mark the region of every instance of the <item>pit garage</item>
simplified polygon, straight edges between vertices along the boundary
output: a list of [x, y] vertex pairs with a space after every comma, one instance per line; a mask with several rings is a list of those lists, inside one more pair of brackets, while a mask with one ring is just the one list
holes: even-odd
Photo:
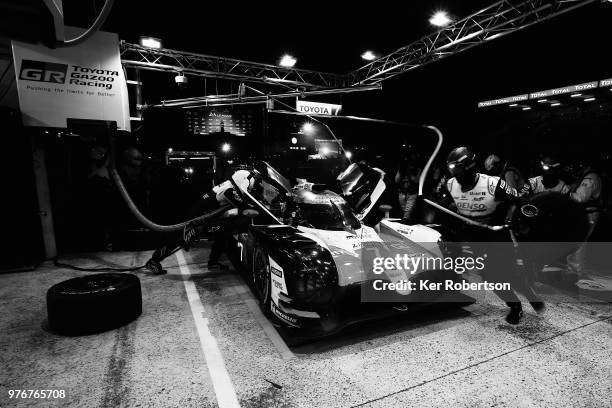
[[370, 14], [354, 4], [334, 3], [312, 14], [301, 5], [183, 4], [179, 7], [112, 0], [84, 2], [8, 1], [0, 5], [0, 112], [5, 145], [2, 176], [5, 193], [4, 241], [0, 266], [0, 406], [187, 407], [611, 407], [612, 383], [612, 297], [610, 192], [612, 77], [604, 50], [610, 37], [611, 2], [589, 0], [448, 2], [444, 6], [418, 1], [403, 8], [379, 4]]

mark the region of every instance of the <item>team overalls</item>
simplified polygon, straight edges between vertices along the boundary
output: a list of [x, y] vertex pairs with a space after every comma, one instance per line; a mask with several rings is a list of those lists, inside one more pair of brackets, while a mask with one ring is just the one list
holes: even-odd
[[[531, 287], [523, 277], [518, 277], [515, 271], [516, 267], [516, 255], [507, 231], [496, 232], [478, 229], [477, 230], [469, 229], [465, 235], [475, 256], [487, 256], [485, 261], [484, 278], [489, 281], [504, 283], [508, 282], [516, 289], [524, 294], [530, 300], [536, 300], [537, 296]], [[473, 188], [464, 192], [455, 177], [447, 181], [447, 188], [457, 208], [458, 213], [473, 220], [489, 225], [501, 203], [515, 200], [519, 196], [518, 192], [499, 177], [476, 173], [477, 181]], [[516, 307], [520, 305], [520, 301], [512, 289], [508, 291], [495, 291], [495, 293], [511, 307]]]

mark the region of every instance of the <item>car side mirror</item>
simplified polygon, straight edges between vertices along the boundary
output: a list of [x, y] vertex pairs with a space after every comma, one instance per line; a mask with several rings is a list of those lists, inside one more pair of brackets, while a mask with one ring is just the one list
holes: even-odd
[[246, 209], [242, 211], [242, 215], [250, 219], [251, 224], [253, 224], [253, 220], [259, 215], [259, 212], [257, 210], [253, 209]]
[[380, 212], [384, 213], [384, 218], [389, 218], [390, 216], [390, 212], [392, 209], [393, 208], [389, 205], [387, 204], [383, 204], [379, 206], [378, 209]]

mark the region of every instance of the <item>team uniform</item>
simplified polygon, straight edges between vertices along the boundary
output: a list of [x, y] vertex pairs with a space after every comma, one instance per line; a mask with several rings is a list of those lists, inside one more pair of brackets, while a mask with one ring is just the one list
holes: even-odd
[[570, 188], [564, 181], [559, 179], [556, 185], [552, 187], [546, 187], [543, 183], [543, 177], [541, 174], [540, 176], [534, 177], [529, 179], [530, 189], [533, 194], [540, 193], [546, 191], [558, 192], [563, 194], [567, 194], [570, 192]]
[[488, 224], [500, 204], [505, 201], [518, 199], [519, 193], [501, 178], [496, 176], [491, 176], [480, 173], [476, 173], [477, 180], [474, 186], [470, 190], [464, 191], [455, 176], [447, 181], [447, 189], [455, 204], [458, 213], [467, 217], [483, 223]]
[[[601, 179], [597, 173], [587, 170], [584, 175], [579, 185], [570, 193], [570, 197], [583, 205], [585, 209], [589, 223], [589, 228], [585, 242], [589, 239], [596, 227], [599, 221], [604, 204], [604, 197], [602, 183]], [[567, 259], [569, 266], [580, 275], [584, 275], [584, 269], [586, 262], [586, 246], [584, 243], [574, 254], [570, 255]]]
[[218, 265], [219, 256], [225, 249], [225, 235], [244, 228], [249, 222], [247, 217], [240, 215], [238, 209], [245, 206], [242, 196], [236, 190], [248, 190], [251, 186], [251, 172], [244, 170], [238, 170], [232, 175], [231, 179], [213, 187], [210, 191], [203, 195], [194, 212], [201, 213], [211, 212], [229, 204], [233, 207], [225, 212], [222, 217], [204, 222], [198, 221], [188, 224], [185, 228], [180, 239], [175, 239], [170, 235], [166, 244], [154, 251], [151, 258], [147, 263], [147, 267], [155, 274], [161, 274], [165, 273], [161, 266], [160, 262], [167, 257], [182, 248], [188, 249], [194, 239], [205, 231], [214, 235], [213, 243], [209, 257], [209, 266]]
[[[456, 211], [462, 216], [484, 224], [490, 225], [494, 223], [494, 217], [503, 214], [501, 204], [510, 204], [519, 200], [519, 192], [498, 176], [491, 176], [475, 172], [475, 160], [476, 156], [468, 147], [457, 147], [448, 155], [447, 166], [452, 177], [446, 184], [447, 189], [456, 207]], [[462, 238], [467, 240], [474, 256], [481, 256], [487, 259], [486, 266], [482, 271], [484, 280], [501, 283], [511, 283], [512, 287], [508, 290], [494, 290], [497, 296], [504, 301], [511, 309], [505, 320], [511, 324], [518, 324], [523, 314], [522, 307], [520, 300], [514, 291], [516, 289], [524, 294], [536, 310], [542, 310], [544, 306], [535, 293], [528, 281], [517, 275], [516, 271], [517, 263], [515, 249], [509, 233], [506, 229], [496, 230], [464, 225], [461, 234]]]
[[206, 208], [209, 211], [213, 210], [228, 204], [232, 204], [236, 206], [242, 202], [241, 196], [237, 193], [236, 189], [248, 189], [250, 182], [250, 172], [246, 170], [238, 170], [232, 175], [231, 179], [213, 187], [211, 190], [202, 196], [202, 206]]

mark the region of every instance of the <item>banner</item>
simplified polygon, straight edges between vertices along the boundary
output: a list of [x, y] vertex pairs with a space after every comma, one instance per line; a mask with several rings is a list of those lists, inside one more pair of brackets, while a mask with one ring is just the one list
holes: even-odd
[[485, 101], [479, 102], [478, 105], [479, 108], [482, 107], [492, 106], [501, 104], [521, 102], [521, 101], [525, 101], [529, 98], [527, 94], [521, 94], [523, 95], [519, 95], [508, 97]]
[[[25, 126], [67, 128], [66, 118], [116, 121], [118, 129], [130, 131], [130, 123], [127, 86], [120, 58], [118, 34], [103, 32], [98, 32], [84, 42], [75, 46], [51, 49], [44, 46], [12, 41], [12, 46], [20, 109]], [[82, 30], [67, 27], [68, 36], [72, 37], [79, 34]]]
[[530, 99], [536, 99], [563, 94], [578, 92], [594, 89], [598, 87], [598, 81], [593, 81], [591, 82], [568, 86], [565, 87], [552, 89], [530, 93]]
[[337, 116], [341, 109], [342, 105], [322, 103], [304, 101], [300, 100], [296, 100], [296, 107], [297, 111], [303, 113], [316, 115], [320, 115]]

